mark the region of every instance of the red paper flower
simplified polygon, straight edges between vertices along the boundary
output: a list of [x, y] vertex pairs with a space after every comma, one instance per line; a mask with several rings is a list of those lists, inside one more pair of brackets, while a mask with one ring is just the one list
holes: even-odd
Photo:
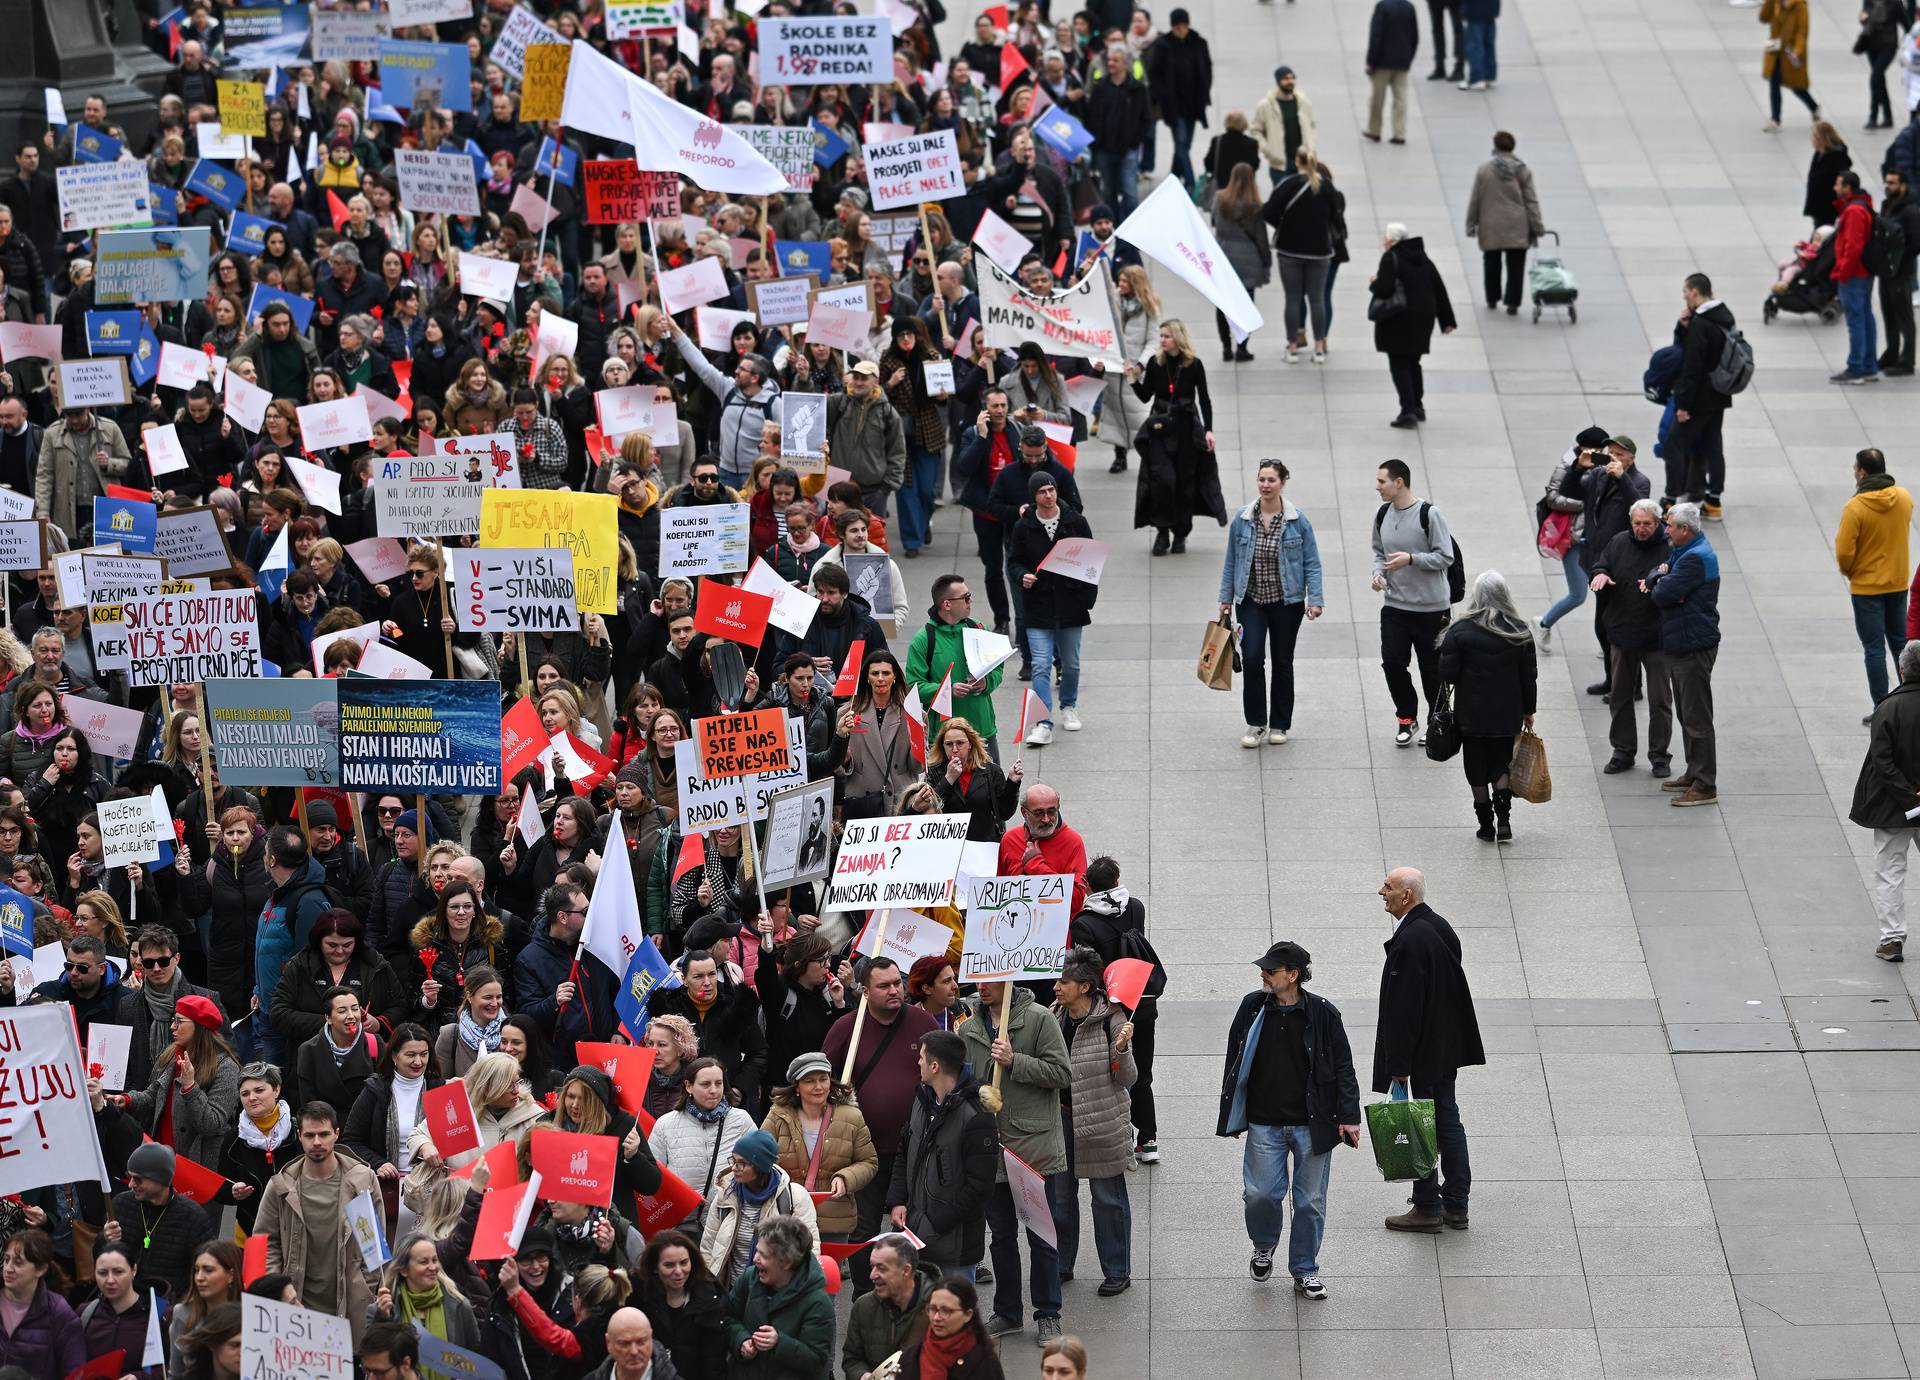
[[491, 332], [492, 336], [496, 338], [503, 337], [506, 333], [506, 328], [503, 322], [496, 322], [493, 326]]
[[186, 826], [185, 821], [177, 818], [173, 822], [173, 826], [177, 841], [183, 843], [186, 831]]
[[547, 1110], [551, 1111], [556, 1109], [557, 1105], [557, 1092], [548, 1092], [542, 1100], [542, 1103]]
[[375, 305], [370, 308], [370, 314], [376, 321], [383, 320], [383, 309], [380, 305]]

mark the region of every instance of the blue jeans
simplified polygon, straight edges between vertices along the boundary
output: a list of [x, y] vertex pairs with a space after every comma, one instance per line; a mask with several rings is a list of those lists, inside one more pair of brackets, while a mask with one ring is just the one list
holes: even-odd
[[[1297, 636], [1306, 611], [1305, 601], [1262, 605], [1249, 598], [1238, 604], [1237, 614], [1241, 629], [1243, 709], [1248, 726], [1269, 726], [1290, 732], [1295, 699], [1293, 665]], [[1272, 656], [1271, 693], [1263, 672], [1269, 650]]]
[[[1024, 1318], [1021, 1296], [1021, 1263], [1017, 1236], [1023, 1233], [1008, 1184], [999, 1181], [987, 1202], [986, 1219], [991, 1230], [989, 1252], [994, 1274], [993, 1313], [1018, 1321]], [[1031, 1261], [1030, 1284], [1034, 1317], [1060, 1317], [1061, 1293], [1058, 1252], [1035, 1234], [1028, 1230], [1024, 1233]], [[1048, 1175], [1046, 1182], [1049, 1204], [1058, 1220], [1056, 1181], [1064, 1176]]]
[[[1130, 1279], [1130, 1253], [1132, 1220], [1125, 1174], [1087, 1180], [1091, 1187], [1093, 1225], [1096, 1250], [1104, 1279]], [[1068, 1171], [1050, 1178], [1050, 1186], [1060, 1271], [1073, 1273], [1078, 1255], [1080, 1229], [1078, 1181], [1074, 1174], [1075, 1162], [1072, 1119], [1070, 1111], [1062, 1117], [1068, 1157]]]
[[1848, 372], [1867, 375], [1878, 374], [1877, 326], [1872, 303], [1874, 281], [1870, 276], [1845, 280], [1839, 284], [1839, 295], [1844, 309], [1849, 339]]
[[1473, 82], [1490, 82], [1497, 79], [1496, 38], [1496, 20], [1468, 20], [1465, 25], [1464, 40], [1469, 79]]
[[1890, 654], [1896, 663], [1906, 640], [1908, 592], [1903, 590], [1885, 594], [1850, 596], [1856, 631], [1864, 650], [1867, 674], [1873, 700], [1876, 704], [1888, 694], [1887, 658]]
[[1412, 1095], [1418, 1099], [1431, 1099], [1435, 1103], [1436, 1131], [1440, 1162], [1437, 1170], [1412, 1185], [1413, 1210], [1424, 1215], [1438, 1215], [1442, 1209], [1459, 1213], [1467, 1212], [1471, 1180], [1467, 1138], [1458, 1108], [1455, 1077], [1450, 1076], [1444, 1080], [1430, 1083], [1413, 1079]]
[[906, 481], [898, 492], [900, 512], [898, 525], [903, 547], [909, 551], [919, 550], [928, 540], [935, 487], [938, 480], [941, 452], [909, 444], [907, 448], [907, 468]]
[[1550, 627], [1567, 614], [1584, 603], [1588, 592], [1587, 578], [1583, 567], [1579, 542], [1575, 541], [1562, 558], [1563, 569], [1569, 592], [1552, 606], [1541, 619], [1543, 626]]
[[264, 1013], [257, 1011], [242, 1029], [250, 1032], [252, 1044], [251, 1058], [271, 1063], [285, 1071], [291, 1067], [290, 1056], [285, 1037], [273, 1029]]
[[[1079, 683], [1082, 627], [1048, 628], [1029, 626], [1027, 632], [1033, 670], [1032, 685], [1047, 709], [1052, 710], [1052, 667], [1057, 656], [1060, 667], [1060, 699], [1062, 708], [1076, 706]], [[1051, 715], [1041, 721], [1051, 725]]]
[[1118, 219], [1124, 219], [1137, 205], [1137, 182], [1140, 169], [1140, 149], [1134, 148], [1120, 152], [1096, 149], [1093, 156], [1101, 190]]
[[1254, 1247], [1270, 1251], [1277, 1247], [1284, 1222], [1284, 1203], [1291, 1187], [1293, 1223], [1288, 1252], [1289, 1272], [1295, 1279], [1318, 1275], [1318, 1251], [1323, 1237], [1331, 1152], [1314, 1154], [1309, 1127], [1303, 1126], [1250, 1125], [1243, 1160], [1243, 1194], [1246, 1229]]
[[1190, 190], [1195, 180], [1190, 151], [1196, 125], [1193, 120], [1169, 117], [1166, 121], [1169, 128], [1173, 149], [1169, 172]]

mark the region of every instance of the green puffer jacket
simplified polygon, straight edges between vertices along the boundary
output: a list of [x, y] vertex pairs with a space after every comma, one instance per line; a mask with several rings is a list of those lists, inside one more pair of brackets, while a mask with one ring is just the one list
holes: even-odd
[[[956, 624], [941, 623], [932, 609], [927, 621], [913, 637], [906, 659], [907, 680], [920, 686], [922, 704], [930, 706], [950, 668], [955, 686], [971, 678], [964, 646], [964, 628], [982, 629], [983, 625], [970, 618]], [[991, 671], [983, 680], [980, 693], [966, 696], [953, 695], [954, 715], [969, 722], [983, 739], [991, 740], [998, 731], [992, 696], [1003, 678], [1004, 665]], [[937, 739], [939, 720], [929, 711], [929, 746]]]
[[[788, 1284], [772, 1292], [760, 1283], [755, 1269], [744, 1270], [735, 1280], [728, 1297], [727, 1324], [731, 1380], [831, 1380], [835, 1326], [834, 1302], [825, 1290], [825, 1278], [817, 1258], [810, 1254]], [[741, 1345], [761, 1326], [772, 1326], [780, 1337], [773, 1350], [747, 1358], [740, 1356]]]
[[[1038, 1005], [1030, 991], [1015, 987], [1008, 1026], [1014, 1061], [1001, 1078], [1002, 1107], [996, 1119], [1002, 1145], [1043, 1175], [1064, 1172], [1067, 1166], [1059, 1091], [1072, 1083], [1072, 1068], [1063, 1033], [1050, 1011]], [[983, 1084], [990, 1084], [996, 1067], [992, 1060], [990, 1023], [999, 1016], [997, 1002], [990, 1009], [977, 997], [971, 1003], [974, 1015], [956, 1030], [966, 1047], [970, 1063]], [[997, 1182], [1005, 1179], [1004, 1160], [997, 1174]]]

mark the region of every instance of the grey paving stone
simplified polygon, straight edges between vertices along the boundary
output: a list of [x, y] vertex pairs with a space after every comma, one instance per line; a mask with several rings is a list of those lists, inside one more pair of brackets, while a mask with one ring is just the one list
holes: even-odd
[[1453, 1276], [1442, 1279], [1448, 1327], [1455, 1329], [1491, 1329], [1496, 1328], [1563, 1329], [1591, 1328], [1593, 1321], [1585, 1278], [1577, 1276], [1521, 1276], [1515, 1277]]

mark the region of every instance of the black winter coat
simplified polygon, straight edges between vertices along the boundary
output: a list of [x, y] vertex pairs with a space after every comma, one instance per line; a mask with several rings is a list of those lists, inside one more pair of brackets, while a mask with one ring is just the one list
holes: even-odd
[[1580, 499], [1584, 505], [1584, 523], [1581, 540], [1584, 563], [1590, 568], [1611, 540], [1630, 527], [1630, 511], [1633, 503], [1650, 495], [1650, 478], [1636, 465], [1616, 479], [1608, 473], [1604, 462], [1597, 462], [1583, 471], [1576, 463], [1568, 466], [1560, 486], [1561, 495]]
[[1179, 39], [1170, 31], [1161, 35], [1147, 52], [1148, 82], [1161, 119], [1171, 124], [1176, 118], [1194, 121], [1204, 127], [1206, 123], [1206, 109], [1211, 104], [1212, 61], [1207, 41], [1191, 29], [1185, 40]]
[[1024, 583], [1024, 575], [1035, 574], [1035, 582], [1024, 590], [1026, 625], [1046, 629], [1087, 626], [1091, 621], [1091, 612], [1098, 595], [1098, 586], [1037, 568], [1059, 539], [1092, 537], [1086, 518], [1072, 509], [1062, 506], [1058, 510], [1060, 517], [1054, 536], [1050, 538], [1033, 509], [1016, 521], [1007, 539], [1008, 579]]
[[[964, 813], [970, 815], [967, 836], [970, 841], [998, 843], [1005, 831], [1005, 821], [1011, 817], [1018, 805], [1019, 783], [1009, 781], [999, 765], [991, 761], [972, 770], [963, 793], [960, 781], [949, 781], [945, 762], [936, 757], [929, 764], [926, 778], [940, 797], [942, 813]], [[929, 743], [929, 755], [934, 758], [934, 747]]]
[[690, 1281], [688, 1302], [679, 1309], [670, 1308], [662, 1292], [643, 1289], [638, 1301], [654, 1326], [656, 1343], [665, 1345], [682, 1380], [727, 1380], [729, 1361], [726, 1328], [726, 1298], [715, 1283], [706, 1280]]
[[1672, 393], [1678, 408], [1692, 412], [1732, 408], [1732, 398], [1713, 389], [1709, 376], [1721, 357], [1727, 332], [1736, 326], [1735, 318], [1723, 303], [1716, 303], [1702, 313], [1695, 313], [1686, 325], [1675, 331], [1683, 348], [1681, 371]]
[[1853, 161], [1847, 147], [1843, 144], [1831, 150], [1816, 150], [1811, 154], [1802, 214], [1811, 218], [1814, 229], [1836, 223], [1837, 215], [1834, 205], [1834, 186], [1837, 175], [1853, 168]]
[[1444, 635], [1439, 648], [1439, 668], [1442, 679], [1456, 687], [1454, 706], [1461, 735], [1473, 737], [1512, 737], [1520, 732], [1523, 718], [1536, 712], [1537, 668], [1535, 645], [1530, 634], [1524, 642], [1513, 642], [1472, 621], [1455, 620]]
[[204, 422], [195, 422], [187, 408], [181, 407], [174, 420], [176, 433], [188, 462], [188, 469], [159, 477], [155, 482], [163, 490], [170, 489], [178, 495], [200, 499], [220, 486], [220, 475], [232, 475], [245, 455], [245, 437], [239, 427], [233, 424], [223, 436], [224, 414], [216, 406]]
[[1335, 201], [1331, 186], [1323, 180], [1317, 192], [1306, 176], [1296, 172], [1282, 179], [1274, 188], [1262, 212], [1262, 218], [1275, 230], [1273, 248], [1277, 257], [1331, 260], [1334, 251], [1333, 232]]
[[985, 1249], [985, 1206], [994, 1189], [1000, 1162], [1000, 1150], [995, 1117], [979, 1105], [980, 1086], [969, 1065], [952, 1093], [942, 1102], [936, 1102], [930, 1088], [921, 1085], [901, 1134], [885, 1206], [906, 1206], [908, 1225], [924, 1243], [921, 1259], [943, 1266], [978, 1260]]
[[254, 980], [255, 941], [260, 916], [275, 887], [266, 867], [264, 837], [258, 834], [237, 861], [224, 846], [208, 866], [197, 866], [181, 881], [180, 892], [184, 911], [195, 916], [211, 907], [206, 980], [218, 992], [223, 1009], [228, 1012], [248, 1012]]
[[1392, 1079], [1409, 1074], [1421, 1085], [1452, 1078], [1460, 1068], [1486, 1063], [1469, 984], [1462, 965], [1460, 940], [1448, 922], [1423, 902], [1410, 909], [1386, 946], [1380, 991], [1372, 1086], [1376, 1093], [1387, 1093]]
[[163, 1209], [155, 1209], [139, 1202], [130, 1188], [116, 1193], [112, 1200], [112, 1216], [120, 1225], [122, 1243], [130, 1246], [135, 1253], [136, 1283], [146, 1289], [158, 1283], [173, 1297], [185, 1297], [190, 1286], [192, 1262], [200, 1246], [211, 1238], [215, 1231], [203, 1206], [174, 1192]]
[[[743, 982], [730, 982], [723, 971], [715, 1002], [703, 1019], [683, 986], [656, 992], [648, 1007], [651, 1014], [677, 1014], [686, 1018], [696, 1031], [700, 1055], [719, 1060], [727, 1072], [729, 1087], [739, 1091], [741, 1105], [751, 1110], [758, 1107], [767, 1065], [767, 1039], [759, 1024], [759, 1005], [754, 991]], [[773, 1073], [784, 1082], [786, 1068], [778, 1068]]]
[[[343, 1147], [358, 1158], [372, 1171], [389, 1162], [397, 1164], [400, 1146], [389, 1144], [389, 1123], [392, 1087], [391, 1077], [375, 1074], [368, 1078], [345, 1117], [340, 1140]], [[424, 1092], [443, 1085], [446, 1079], [430, 1071], [425, 1076], [422, 1091], [422, 1106], [416, 1114], [416, 1121], [424, 1112]]]
[[437, 898], [414, 864], [395, 857], [380, 867], [376, 876], [373, 904], [366, 920], [364, 943], [380, 952], [398, 972], [411, 960], [411, 930], [419, 919], [435, 909]]
[[1409, 71], [1413, 67], [1419, 44], [1419, 22], [1411, 0], [1378, 0], [1372, 15], [1365, 64], [1371, 71]]
[[1650, 595], [1639, 589], [1639, 583], [1671, 557], [1671, 548], [1663, 529], [1657, 527], [1653, 538], [1645, 543], [1637, 541], [1630, 530], [1617, 534], [1588, 568], [1590, 575], [1605, 573], [1615, 582], [1599, 591], [1600, 609], [1610, 645], [1628, 651], [1641, 652], [1659, 649], [1661, 616]]
[[766, 1065], [775, 1083], [783, 1086], [792, 1060], [802, 1054], [821, 1050], [828, 1031], [845, 1010], [831, 1006], [824, 986], [811, 990], [787, 983], [775, 958], [776, 949], [762, 944], [756, 961], [755, 987], [766, 1028]]
[[347, 902], [356, 915], [364, 917], [370, 912], [375, 889], [375, 873], [365, 853], [351, 838], [351, 822], [343, 820], [339, 823], [346, 832], [330, 854], [314, 853], [325, 871], [327, 885]]
[[1405, 288], [1406, 308], [1391, 318], [1374, 322], [1375, 351], [1387, 355], [1422, 356], [1430, 352], [1435, 326], [1451, 331], [1457, 324], [1444, 281], [1439, 271], [1426, 256], [1423, 240], [1418, 236], [1404, 239], [1382, 253], [1370, 291], [1375, 299], [1391, 298], [1397, 284]]
[[304, 1041], [295, 1049], [296, 1084], [301, 1105], [316, 1099], [327, 1103], [338, 1111], [344, 1107], [349, 1115], [356, 1107], [362, 1091], [375, 1072], [375, 1054], [369, 1049], [367, 1032], [363, 1029], [344, 1059], [336, 1064], [328, 1045], [324, 1029]]
[[[1022, 510], [1031, 504], [1031, 477], [1034, 472], [1020, 459], [1016, 442], [1014, 459], [1001, 469], [988, 493], [984, 512], [1009, 528], [1018, 521]], [[1049, 452], [1039, 467], [1053, 478], [1062, 508], [1078, 513], [1083, 510], [1083, 501], [1072, 472]], [[982, 470], [987, 464], [989, 442], [980, 441], [977, 448], [966, 448], [969, 454], [977, 456], [977, 463]], [[979, 441], [977, 433], [971, 433], [972, 440]]]
[[[1308, 1063], [1306, 1098], [1312, 1147], [1317, 1155], [1329, 1152], [1339, 1140], [1339, 1126], [1361, 1123], [1357, 1075], [1353, 1067], [1350, 1043], [1339, 1008], [1316, 994], [1302, 990], [1300, 996], [1306, 1007], [1307, 1027], [1305, 1038]], [[1216, 1134], [1225, 1137], [1239, 1136], [1245, 1129], [1243, 1099], [1236, 1116], [1236, 1103], [1242, 1092], [1240, 1076], [1246, 1061], [1246, 1045], [1257, 1017], [1273, 1008], [1269, 992], [1264, 989], [1245, 994], [1230, 1026]]]
[[573, 966], [574, 945], [558, 945], [544, 929], [519, 953], [513, 972], [511, 1009], [528, 1015], [538, 1022], [550, 1045], [550, 1065], [558, 1069], [571, 1068], [576, 1061], [576, 1042], [609, 1040], [618, 1022], [613, 1006], [617, 980], [593, 954], [582, 955], [576, 975], [576, 996], [562, 1013], [554, 997], [557, 987], [568, 980]]
[[1119, 155], [1139, 147], [1153, 132], [1153, 113], [1147, 87], [1129, 74], [1124, 81], [1117, 83], [1104, 79], [1094, 83], [1087, 97], [1083, 124], [1094, 137], [1094, 149]]
[[1849, 818], [1851, 822], [1863, 828], [1893, 830], [1913, 827], [1905, 812], [1920, 802], [1920, 682], [1904, 682], [1893, 689], [1874, 709], [1869, 735], [1870, 741], [1857, 778]]

